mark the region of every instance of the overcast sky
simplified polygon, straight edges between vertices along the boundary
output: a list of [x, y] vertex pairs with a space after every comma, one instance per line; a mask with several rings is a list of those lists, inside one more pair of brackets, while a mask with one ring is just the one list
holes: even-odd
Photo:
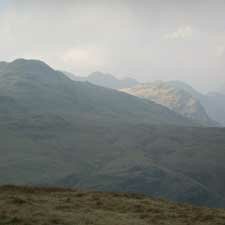
[[85, 75], [96, 70], [111, 73], [118, 77], [130, 76], [141, 81], [166, 80], [183, 80], [204, 91], [214, 90], [225, 83], [225, 0], [200, 1], [196, 0], [123, 0], [118, 1], [102, 0], [66, 0], [60, 1], [54, 0], [0, 0], [0, 61], [10, 61], [16, 58], [35, 58], [43, 60], [55, 68], [69, 71], [79, 75]]

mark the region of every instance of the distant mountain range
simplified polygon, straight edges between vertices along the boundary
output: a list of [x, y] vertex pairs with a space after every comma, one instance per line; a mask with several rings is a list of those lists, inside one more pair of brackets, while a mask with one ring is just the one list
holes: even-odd
[[225, 94], [224, 94], [217, 92], [205, 94], [200, 93], [189, 85], [183, 82], [179, 81], [171, 81], [172, 85], [174, 85], [174, 86], [187, 91], [188, 92], [200, 102], [205, 109], [208, 115], [212, 120], [216, 121], [222, 125], [223, 126], [225, 126]]
[[218, 207], [225, 207], [225, 129], [217, 128], [201, 127], [200, 124], [156, 103], [115, 90], [102, 87], [86, 82], [73, 81], [60, 72], [56, 71], [42, 61], [18, 59], [10, 63], [4, 64], [0, 72], [0, 167], [0, 184], [28, 184], [61, 186], [100, 190], [144, 193], [153, 196], [162, 197], [181, 202], [188, 202], [199, 205]]
[[136, 96], [143, 97], [156, 102], [167, 107], [176, 112], [186, 117], [200, 122], [201, 124], [209, 126], [225, 126], [225, 94], [219, 93], [215, 93], [203, 94], [199, 92], [186, 83], [179, 81], [171, 81], [165, 82], [161, 81], [150, 83], [140, 83], [137, 81], [130, 78], [120, 80], [116, 78], [112, 75], [99, 72], [92, 73], [87, 77], [82, 77], [76, 76], [71, 73], [62, 72], [67, 75], [70, 79], [78, 81], [86, 81], [100, 86], [119, 90], [120, 89], [128, 89], [123, 91]]
[[90, 75], [86, 77], [82, 77], [76, 76], [71, 73], [66, 72], [62, 72], [66, 75], [71, 79], [77, 81], [87, 81], [96, 85], [109, 88], [116, 89], [127, 88], [132, 87], [138, 84], [139, 83], [137, 80], [130, 78], [118, 79], [113, 76], [113, 75], [100, 72], [94, 72], [90, 74]]
[[0, 62], [0, 71], [4, 69], [7, 65], [7, 62]]
[[124, 92], [140, 97], [148, 99], [157, 103], [163, 105], [180, 114], [184, 116], [200, 122], [205, 125], [212, 126], [216, 126], [216, 123], [211, 120], [207, 114], [204, 108], [198, 99], [193, 96], [189, 91], [179, 87], [175, 83], [171, 82], [167, 82], [157, 81], [157, 82], [142, 84], [136, 86], [132, 88], [122, 89]]

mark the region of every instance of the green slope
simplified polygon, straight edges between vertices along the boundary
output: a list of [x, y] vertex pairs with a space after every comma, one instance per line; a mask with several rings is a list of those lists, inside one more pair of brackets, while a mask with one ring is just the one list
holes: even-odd
[[207, 206], [224, 206], [225, 188], [224, 180], [225, 138], [225, 129], [193, 128], [189, 126], [197, 126], [195, 123], [157, 104], [128, 95], [117, 91], [95, 86], [85, 82], [76, 82], [72, 81], [59, 72], [55, 71], [47, 65], [39, 61], [20, 59], [8, 64], [0, 73], [0, 133], [3, 137], [0, 143], [1, 165], [0, 184], [32, 184], [74, 186], [110, 191], [114, 190], [138, 192], [158, 196], [163, 196], [178, 201], [185, 201]]
[[11, 225], [41, 225], [45, 224], [52, 225], [58, 224], [69, 225], [79, 224], [80, 225], [85, 225], [89, 224], [96, 225], [147, 225], [151, 224], [158, 225], [185, 225], [189, 224], [204, 225], [224, 225], [225, 213], [225, 209], [214, 209], [195, 207], [191, 205], [183, 204], [177, 204], [161, 199], [152, 198], [142, 195], [123, 193], [90, 192], [70, 189], [50, 188], [26, 187], [5, 186], [0, 188], [0, 223]]

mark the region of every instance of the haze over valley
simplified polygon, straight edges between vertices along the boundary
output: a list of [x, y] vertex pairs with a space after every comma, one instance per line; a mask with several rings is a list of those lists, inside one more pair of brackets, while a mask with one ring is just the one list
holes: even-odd
[[53, 224], [106, 225], [171, 225], [224, 225], [225, 217], [225, 43], [224, 20], [225, 2], [221, 1], [144, 1], [104, 1], [100, 0], [86, 1], [75, 0], [55, 1], [47, 0], [43, 2], [32, 0], [2, 0], [0, 4], [0, 152], [0, 224], [17, 225], [35, 224], [40, 225]]

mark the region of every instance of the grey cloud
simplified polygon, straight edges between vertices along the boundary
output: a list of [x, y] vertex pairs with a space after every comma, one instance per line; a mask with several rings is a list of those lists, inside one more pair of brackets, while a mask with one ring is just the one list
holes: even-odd
[[224, 72], [224, 58], [219, 55], [219, 50], [223, 56], [222, 48], [225, 44], [225, 13], [225, 1], [186, 1], [170, 0], [166, 1], [158, 0], [141, 1], [127, 0], [122, 1], [92, 0], [75, 0], [53, 1], [11, 0], [10, 5], [0, 12], [0, 33], [1, 37], [0, 50], [0, 60], [11, 60], [17, 57], [38, 58], [43, 59], [55, 67], [71, 71], [77, 74], [85, 75], [94, 70], [101, 70], [113, 73], [120, 77], [129, 75], [141, 80], [150, 81], [157, 79], [178, 79], [185, 80], [204, 90], [215, 89], [220, 83], [219, 79], [225, 79]]

